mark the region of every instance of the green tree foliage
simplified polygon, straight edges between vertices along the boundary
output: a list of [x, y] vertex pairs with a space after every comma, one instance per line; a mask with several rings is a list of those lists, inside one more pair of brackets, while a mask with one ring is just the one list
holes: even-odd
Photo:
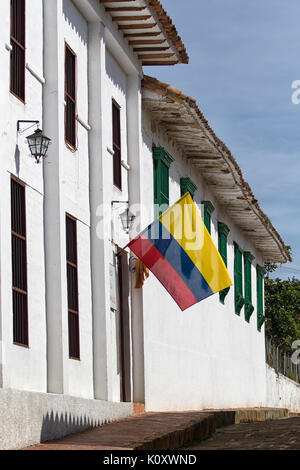
[[[265, 296], [266, 334], [272, 337], [275, 343], [287, 352], [292, 352], [292, 343], [296, 340], [300, 340], [300, 281], [296, 278], [285, 280], [279, 278], [273, 279], [269, 279], [269, 274], [274, 272], [279, 266], [274, 263], [266, 263], [265, 268], [267, 277], [265, 279]], [[288, 251], [291, 253], [291, 247], [287, 246]]]

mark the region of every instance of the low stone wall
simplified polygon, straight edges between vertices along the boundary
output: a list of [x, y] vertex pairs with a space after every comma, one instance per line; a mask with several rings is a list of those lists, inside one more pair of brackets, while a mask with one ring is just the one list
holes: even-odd
[[288, 408], [291, 411], [300, 411], [300, 385], [288, 378], [281, 374], [277, 374], [274, 369], [267, 365], [266, 377], [267, 385], [267, 406], [272, 407]]
[[129, 403], [115, 403], [97, 400], [88, 400], [70, 396], [29, 392], [6, 389], [0, 389], [0, 449], [19, 449], [42, 442], [55, 439], [127, 417], [133, 413], [133, 405]]

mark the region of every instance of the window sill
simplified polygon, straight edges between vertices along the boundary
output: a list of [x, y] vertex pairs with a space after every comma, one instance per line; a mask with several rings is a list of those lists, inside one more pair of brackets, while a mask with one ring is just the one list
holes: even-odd
[[30, 349], [29, 345], [21, 344], [22, 343], [13, 342], [13, 345], [18, 347], [22, 347], [21, 348], [29, 350]]

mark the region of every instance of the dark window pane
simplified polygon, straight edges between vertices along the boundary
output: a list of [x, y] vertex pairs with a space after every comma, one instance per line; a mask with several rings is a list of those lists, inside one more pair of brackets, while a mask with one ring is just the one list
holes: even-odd
[[25, 0], [11, 0], [11, 36], [15, 38], [19, 43], [20, 45], [25, 46]]
[[72, 145], [74, 147], [76, 147], [76, 104], [68, 97], [66, 97], [66, 116], [65, 135], [66, 141]]
[[12, 231], [24, 237], [25, 237], [26, 233], [25, 214], [25, 187], [13, 180], [11, 180], [11, 213], [12, 227]]
[[75, 94], [75, 90], [76, 84], [75, 86], [76, 78], [75, 74], [76, 72], [76, 58], [74, 54], [72, 53], [68, 47], [66, 47], [65, 66], [65, 72], [66, 88], [66, 92], [74, 101], [76, 97]]
[[26, 292], [27, 288], [27, 278], [26, 255], [26, 241], [13, 235], [12, 236], [12, 272], [13, 286]]
[[114, 185], [121, 189], [122, 184], [121, 173], [121, 154], [120, 150], [116, 147], [114, 145], [113, 150], [114, 150], [113, 165], [113, 179]]
[[25, 208], [25, 187], [12, 179], [11, 182], [11, 228], [12, 232], [11, 239], [12, 267], [13, 311], [13, 342], [28, 346], [28, 321], [27, 298], [27, 267], [26, 244], [26, 231]]
[[79, 359], [80, 357], [79, 335], [79, 318], [78, 314], [75, 314], [71, 312], [69, 312], [68, 322], [69, 338], [69, 357]]
[[66, 103], [65, 112], [65, 139], [72, 147], [76, 148], [76, 142], [77, 138], [76, 133], [76, 57], [66, 45], [65, 50], [65, 99]]
[[11, 42], [12, 50], [10, 56], [10, 90], [23, 101], [25, 101], [25, 0], [11, 0]]
[[122, 188], [121, 159], [121, 140], [120, 117], [120, 109], [113, 101], [112, 106], [112, 121], [113, 145], [114, 154], [113, 161], [113, 181], [114, 185], [121, 189]]
[[27, 296], [28, 295], [13, 291], [13, 341], [20, 344], [24, 345], [28, 345], [28, 325], [27, 302]]
[[77, 256], [77, 224], [75, 220], [68, 216], [66, 216], [66, 245], [67, 267], [67, 284], [68, 306], [69, 313], [68, 314], [69, 342], [69, 354], [71, 358], [80, 358], [79, 345], [79, 316], [78, 312], [79, 308], [78, 301], [78, 279]]
[[120, 110], [113, 102], [113, 144], [119, 147], [120, 149], [121, 144], [120, 125]]
[[67, 272], [68, 294], [68, 308], [77, 312], [78, 312], [78, 285], [77, 272], [77, 268], [70, 265], [67, 265]]

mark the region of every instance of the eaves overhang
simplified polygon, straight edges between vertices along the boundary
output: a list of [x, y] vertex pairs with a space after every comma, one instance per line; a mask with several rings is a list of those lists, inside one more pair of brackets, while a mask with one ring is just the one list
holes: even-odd
[[143, 83], [143, 106], [149, 113], [160, 129], [167, 137], [172, 139], [176, 146], [191, 163], [204, 179], [208, 188], [214, 195], [219, 204], [223, 206], [224, 210], [242, 232], [253, 244], [261, 256], [264, 262], [274, 262], [283, 263], [291, 261], [291, 257], [281, 237], [261, 208], [250, 187], [244, 178], [240, 167], [228, 148], [216, 135], [197, 105], [196, 100], [169, 85], [149, 76], [144, 76]]
[[124, 37], [133, 48], [134, 52], [143, 66], [164, 65], [174, 65], [180, 63], [188, 64], [189, 60], [185, 47], [171, 19], [163, 8], [159, 0], [98, 0], [104, 7], [107, 13], [111, 15], [112, 22], [116, 24], [118, 29], [123, 33]]

